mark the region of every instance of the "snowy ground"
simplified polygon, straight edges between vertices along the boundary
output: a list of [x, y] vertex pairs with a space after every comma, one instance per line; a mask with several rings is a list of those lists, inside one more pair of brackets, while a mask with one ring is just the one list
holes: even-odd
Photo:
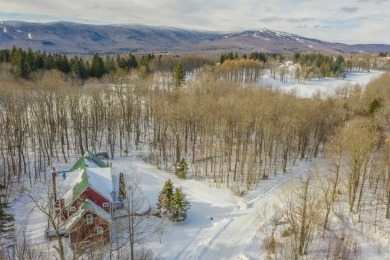
[[269, 86], [280, 89], [287, 92], [296, 91], [297, 96], [306, 97], [311, 97], [315, 94], [321, 93], [322, 96], [332, 95], [338, 87], [339, 88], [348, 85], [354, 86], [355, 85], [364, 86], [370, 81], [375, 78], [380, 76], [384, 72], [372, 70], [374, 71], [357, 73], [359, 72], [348, 73], [346, 79], [336, 79], [332, 78], [316, 79], [311, 80], [304, 83], [291, 83], [291, 79], [289, 77], [287, 83], [281, 82], [278, 78], [276, 79], [270, 78], [266, 73], [256, 84], [259, 86]]
[[[159, 169], [142, 161], [134, 153], [129, 156], [111, 160], [113, 174], [118, 175], [121, 170], [127, 174], [135, 174], [141, 177], [141, 188], [144, 194], [148, 199], [152, 207], [156, 206], [158, 194], [166, 180], [171, 179], [175, 186], [181, 186], [191, 204], [187, 220], [182, 223], [169, 223], [167, 230], [160, 244], [157, 238], [145, 245], [152, 249], [157, 259], [242, 259], [263, 259], [265, 253], [261, 246], [261, 241], [264, 236], [263, 229], [269, 222], [282, 203], [281, 199], [287, 191], [294, 189], [298, 179], [307, 175], [314, 165], [320, 168], [326, 169], [326, 159], [317, 159], [310, 161], [302, 161], [295, 164], [287, 173], [278, 175], [274, 178], [261, 181], [252, 191], [241, 197], [235, 196], [229, 188], [217, 188], [206, 180], [200, 182], [192, 179], [182, 180], [176, 178], [174, 174]], [[27, 234], [34, 243], [44, 245], [48, 242], [45, 237], [46, 217], [38, 210], [33, 205], [25, 195], [19, 195], [11, 204], [11, 212], [15, 214], [16, 226], [18, 230], [26, 227]], [[376, 244], [359, 231], [358, 227], [351, 224], [351, 232], [360, 245], [362, 250], [361, 259], [379, 259], [381, 255], [377, 255]], [[44, 191], [46, 184], [40, 184], [34, 187], [34, 191]], [[70, 164], [57, 166], [59, 170], [68, 168]], [[266, 210], [266, 215], [259, 215]], [[51, 246], [46, 245], [49, 252]], [[345, 219], [346, 223], [353, 221]]]
[[[127, 157], [111, 160], [113, 174], [117, 175], [122, 171], [126, 174], [138, 174], [141, 178], [141, 187], [144, 194], [148, 199], [153, 208], [156, 204], [158, 195], [166, 180], [171, 179], [175, 186], [181, 186], [191, 204], [187, 219], [184, 223], [170, 224], [160, 244], [158, 239], [145, 245], [152, 250], [158, 259], [252, 259], [261, 259], [264, 255], [261, 246], [262, 229], [270, 220], [281, 203], [280, 196], [291, 188], [293, 181], [308, 174], [311, 167], [315, 164], [320, 167], [325, 168], [325, 159], [319, 159], [299, 162], [286, 173], [277, 175], [274, 179], [262, 181], [247, 194], [242, 197], [235, 196], [229, 188], [216, 188], [214, 183], [205, 180], [201, 182], [192, 179], [182, 180], [176, 178], [174, 174], [158, 169], [154, 166], [143, 162], [134, 152]], [[47, 219], [33, 204], [26, 195], [21, 194], [15, 197], [10, 206], [11, 213], [15, 214], [15, 227], [19, 230], [26, 228], [27, 234], [34, 243], [41, 244], [46, 244], [45, 231], [47, 223]], [[318, 91], [334, 89], [346, 83], [353, 84], [365, 84], [382, 73], [373, 71], [369, 73], [358, 73], [350, 75], [346, 80], [326, 80], [308, 82], [304, 84], [296, 85], [283, 84], [278, 81], [274, 81], [275, 86], [287, 91], [294, 89], [302, 96], [309, 96]], [[361, 247], [361, 259], [384, 259], [383, 255], [378, 255], [374, 245], [363, 234], [358, 232], [357, 227], [350, 230], [359, 242]], [[76, 161], [76, 157], [71, 163], [56, 166], [59, 171], [68, 169]], [[38, 184], [32, 190], [37, 191], [43, 191], [46, 185]], [[259, 217], [259, 212], [267, 208], [266, 217]], [[265, 84], [273, 83], [271, 79], [264, 78]]]
[[[258, 214], [259, 210], [266, 205], [271, 205], [270, 211], [274, 210], [280, 201], [278, 194], [291, 180], [307, 174], [312, 162], [301, 162], [289, 172], [279, 175], [273, 179], [262, 181], [253, 191], [242, 197], [235, 196], [229, 188], [217, 188], [206, 181], [201, 182], [190, 179], [186, 180], [177, 179], [174, 174], [159, 170], [155, 166], [142, 162], [135, 155], [112, 160], [112, 168], [114, 175], [124, 170], [125, 174], [135, 174], [141, 177], [141, 187], [144, 193], [148, 198], [152, 206], [156, 205], [158, 194], [166, 180], [171, 179], [175, 186], [181, 186], [192, 206], [187, 219], [184, 223], [170, 224], [161, 244], [157, 241], [152, 241], [147, 245], [159, 259], [257, 259], [261, 252], [260, 243], [256, 238], [260, 226], [265, 223], [266, 219], [259, 220]], [[25, 227], [28, 235], [34, 243], [41, 244], [46, 242], [45, 236], [46, 220], [45, 216], [37, 209], [33, 205], [25, 195], [19, 195], [11, 205], [11, 211], [15, 216], [17, 230]], [[34, 191], [41, 191], [45, 189], [45, 184], [35, 186]], [[68, 167], [60, 165], [59, 169]], [[267, 215], [272, 217], [272, 211]]]

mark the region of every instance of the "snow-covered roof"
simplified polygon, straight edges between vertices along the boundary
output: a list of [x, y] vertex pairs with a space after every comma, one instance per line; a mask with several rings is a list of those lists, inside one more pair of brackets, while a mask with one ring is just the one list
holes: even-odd
[[71, 217], [70, 217], [66, 223], [65, 227], [68, 233], [69, 232], [70, 232], [72, 228], [87, 211], [92, 211], [104, 220], [108, 222], [109, 223], [111, 223], [111, 218], [110, 214], [97, 205], [92, 201], [88, 199], [85, 200], [85, 201]]
[[[97, 192], [111, 202], [113, 201], [112, 195], [114, 190], [113, 185], [111, 172], [111, 168], [108, 167], [104, 168], [100, 168], [88, 168], [64, 173], [65, 175], [65, 179], [59, 183], [60, 189], [59, 193], [61, 198], [65, 199], [65, 208], [66, 208], [83, 193], [84, 190], [89, 187], [90, 188]], [[63, 196], [60, 195], [63, 194]]]
[[92, 153], [88, 151], [76, 162], [70, 170], [71, 171], [77, 170], [78, 169], [82, 169], [90, 167], [106, 167], [106, 164], [95, 155]]
[[112, 179], [111, 168], [107, 167], [108, 168], [87, 168], [87, 170], [86, 170], [89, 182], [89, 187], [92, 188], [106, 198], [112, 202], [113, 200], [112, 195], [113, 189], [114, 191]]
[[82, 194], [85, 189], [89, 187], [104, 197], [111, 202], [114, 200], [112, 195], [114, 190], [112, 179], [111, 168], [106, 166], [104, 162], [91, 153], [87, 152], [83, 157], [79, 159], [73, 167], [67, 172], [57, 173], [57, 188], [59, 197], [65, 200], [65, 209]]

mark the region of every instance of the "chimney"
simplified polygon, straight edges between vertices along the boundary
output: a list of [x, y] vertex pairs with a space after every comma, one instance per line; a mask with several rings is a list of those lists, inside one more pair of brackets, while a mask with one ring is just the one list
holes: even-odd
[[55, 205], [57, 202], [57, 197], [56, 186], [56, 182], [57, 172], [55, 167], [53, 167], [52, 170], [52, 179], [53, 193]]

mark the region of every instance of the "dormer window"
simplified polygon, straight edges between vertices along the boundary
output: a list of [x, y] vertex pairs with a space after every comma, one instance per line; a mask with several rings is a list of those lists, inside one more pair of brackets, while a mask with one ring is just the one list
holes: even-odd
[[75, 212], [76, 211], [76, 207], [72, 206], [71, 206], [69, 210], [71, 212]]

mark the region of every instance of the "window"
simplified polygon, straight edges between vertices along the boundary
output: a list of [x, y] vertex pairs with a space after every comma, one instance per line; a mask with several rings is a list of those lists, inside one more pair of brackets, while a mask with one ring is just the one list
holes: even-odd
[[103, 227], [96, 227], [95, 232], [96, 230], [96, 234], [103, 234], [103, 231], [104, 233]]
[[70, 206], [70, 212], [72, 212], [76, 211], [76, 207], [72, 206], [71, 208]]
[[86, 215], [87, 223], [88, 224], [92, 224], [93, 222], [93, 218], [92, 214], [88, 214]]
[[108, 201], [107, 203], [106, 201], [104, 204], [103, 202], [103, 207], [108, 207], [109, 205]]

